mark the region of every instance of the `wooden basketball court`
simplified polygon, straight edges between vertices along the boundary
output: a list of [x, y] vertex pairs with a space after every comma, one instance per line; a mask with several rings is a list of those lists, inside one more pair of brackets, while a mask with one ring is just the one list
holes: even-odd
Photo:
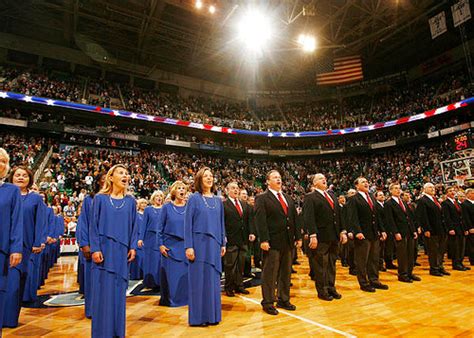
[[[222, 295], [223, 320], [220, 325], [203, 328], [189, 327], [187, 323], [187, 307], [169, 308], [158, 306], [159, 297], [136, 296], [127, 298], [127, 336], [315, 336], [364, 336], [459, 337], [474, 337], [474, 271], [460, 272], [451, 270], [447, 263], [446, 268], [453, 275], [440, 278], [429, 275], [425, 256], [419, 257], [423, 267], [416, 267], [415, 271], [423, 280], [410, 284], [398, 282], [395, 269], [380, 273], [380, 280], [390, 286], [389, 291], [378, 290], [374, 295], [360, 291], [355, 276], [348, 275], [348, 269], [341, 267], [338, 261], [336, 282], [343, 299], [327, 302], [317, 299], [313, 281], [309, 280], [307, 259], [300, 254], [301, 265], [295, 267], [298, 273], [292, 275], [292, 301], [297, 307], [296, 312], [282, 311], [276, 316], [271, 316], [263, 312], [260, 305], [261, 287], [250, 288], [250, 295], [231, 298]], [[19, 328], [3, 329], [4, 337], [45, 336], [53, 337], [67, 336], [85, 337], [90, 336], [90, 320], [85, 319], [83, 306], [34, 309], [22, 309]], [[74, 268], [77, 257], [62, 257], [52, 271], [40, 294], [60, 293], [78, 290]]]

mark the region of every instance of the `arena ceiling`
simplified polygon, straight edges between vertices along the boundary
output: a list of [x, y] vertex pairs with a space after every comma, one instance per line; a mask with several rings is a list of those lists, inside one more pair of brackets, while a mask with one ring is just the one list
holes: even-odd
[[[426, 0], [277, 0], [257, 1], [219, 0], [213, 1], [217, 10], [213, 16], [206, 9], [196, 10], [194, 0], [113, 0], [109, 1], [89, 0], [5, 0], [0, 6], [0, 31], [83, 50], [84, 43], [93, 43], [104, 49], [110, 57], [146, 66], [152, 69], [156, 68], [227, 84], [253, 86], [257, 89], [270, 88], [299, 89], [314, 85], [315, 71], [334, 55], [362, 54], [366, 78], [392, 73], [405, 69], [460, 43], [460, 31], [451, 27], [447, 33], [435, 40], [431, 40], [428, 18], [442, 10], [446, 11], [449, 21], [451, 0], [430, 1]], [[235, 40], [234, 25], [241, 11], [252, 4], [258, 6], [279, 25], [273, 46], [256, 60], [251, 61], [242, 54], [242, 49]], [[320, 47], [313, 55], [305, 55], [295, 46], [295, 38], [302, 32], [309, 32], [318, 38]], [[468, 34], [472, 35], [472, 19], [467, 26]], [[207, 6], [211, 1], [201, 0]]]

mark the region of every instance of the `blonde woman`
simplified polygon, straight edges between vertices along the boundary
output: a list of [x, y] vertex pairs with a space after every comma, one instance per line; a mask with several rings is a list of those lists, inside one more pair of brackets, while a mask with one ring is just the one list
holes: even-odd
[[144, 213], [143, 225], [139, 230], [139, 237], [138, 246], [144, 250], [144, 255], [143, 270], [144, 278], [143, 283], [146, 288], [157, 289], [160, 285], [159, 271], [160, 271], [161, 256], [157, 238], [158, 230], [158, 226], [164, 198], [164, 193], [158, 190], [153, 193], [150, 199], [151, 206], [146, 207]]
[[[130, 279], [135, 280], [139, 280], [143, 279], [143, 256], [144, 254], [142, 248], [137, 246], [137, 252], [135, 260], [131, 262], [130, 269]], [[140, 229], [143, 227], [144, 211], [148, 204], [147, 200], [143, 198], [137, 199], [137, 219], [138, 233], [140, 233]]]
[[171, 202], [165, 204], [162, 209], [158, 232], [158, 242], [161, 254], [160, 287], [161, 291], [160, 305], [175, 307], [180, 306], [188, 305], [188, 263], [185, 255], [184, 240], [184, 217], [186, 210], [186, 198], [187, 186], [181, 181], [175, 181], [170, 188], [170, 196]]
[[134, 198], [126, 193], [130, 177], [127, 169], [124, 165], [116, 164], [107, 173], [103, 187], [94, 198], [92, 219], [90, 226], [90, 249], [92, 253], [92, 289], [91, 293], [92, 301], [91, 307], [92, 321], [92, 337], [98, 337], [125, 336], [126, 316], [126, 290], [128, 285], [129, 271], [129, 263], [135, 259], [137, 238], [136, 213], [136, 203]]
[[7, 283], [8, 269], [3, 268], [7, 266], [13, 268], [19, 265], [22, 261], [23, 241], [23, 221], [22, 204], [20, 190], [17, 186], [10, 183], [5, 183], [4, 181], [10, 169], [9, 163], [10, 159], [8, 153], [2, 148], [0, 148], [0, 265], [2, 269], [0, 269], [0, 337], [3, 325], [3, 321], [7, 288]]

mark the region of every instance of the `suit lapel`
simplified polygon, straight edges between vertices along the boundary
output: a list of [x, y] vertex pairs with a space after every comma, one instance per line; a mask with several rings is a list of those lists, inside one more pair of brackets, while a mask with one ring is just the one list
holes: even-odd
[[[269, 199], [273, 201], [276, 205], [282, 214], [285, 215], [285, 213], [282, 206], [281, 206], [280, 202], [274, 194], [269, 190], [267, 190], [267, 194], [269, 195]], [[288, 200], [285, 194], [285, 198], [288, 202]]]

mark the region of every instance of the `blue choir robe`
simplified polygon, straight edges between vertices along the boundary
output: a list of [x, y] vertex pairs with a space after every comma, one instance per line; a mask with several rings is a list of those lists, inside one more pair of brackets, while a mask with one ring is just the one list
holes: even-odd
[[139, 233], [139, 240], [142, 240], [144, 244], [143, 248], [144, 252], [143, 274], [144, 274], [143, 284], [148, 288], [155, 288], [159, 287], [160, 279], [159, 275], [161, 259], [161, 254], [159, 250], [158, 239], [158, 226], [161, 209], [150, 206], [146, 208], [145, 207], [143, 223], [143, 231]]
[[92, 253], [101, 251], [105, 260], [100, 264], [92, 263], [92, 302], [91, 306], [92, 322], [92, 337], [100, 337], [125, 336], [126, 306], [126, 293], [129, 275], [129, 265], [127, 261], [128, 250], [136, 249], [137, 237], [136, 214], [136, 203], [134, 198], [128, 195], [121, 199], [112, 199], [109, 195], [98, 194], [94, 197], [93, 208], [93, 215], [89, 230], [89, 239]]
[[[78, 243], [81, 248], [86, 246], [90, 246], [89, 235], [89, 227], [93, 216], [92, 213], [92, 208], [93, 200], [91, 196], [86, 196], [83, 201], [81, 210], [81, 214], [79, 216], [76, 231], [76, 235]], [[80, 250], [79, 254], [82, 260], [83, 276], [83, 291], [85, 303], [85, 315], [87, 318], [91, 318], [91, 270], [92, 260], [86, 260], [81, 251]]]
[[[41, 268], [41, 262], [42, 262], [46, 247], [38, 254], [32, 254], [29, 261], [28, 266], [28, 270], [29, 272], [26, 279], [25, 288], [23, 295], [23, 302], [35, 302], [37, 299], [37, 291], [39, 287], [40, 282]], [[37, 208], [41, 210], [43, 222], [36, 225], [40, 227], [39, 232], [39, 241], [40, 245], [45, 244], [47, 240], [48, 220], [48, 208], [41, 198], [41, 203], [38, 202]]]
[[5, 305], [6, 295], [7, 291], [10, 254], [23, 252], [23, 222], [22, 201], [20, 191], [18, 187], [9, 183], [4, 183], [0, 185], [0, 337], [3, 325], [4, 311], [9, 311]]
[[21, 264], [14, 268], [10, 268], [8, 274], [8, 283], [5, 304], [5, 308], [9, 310], [4, 312], [3, 327], [17, 327], [18, 323], [26, 280], [29, 273], [30, 259], [32, 252], [32, 247], [41, 247], [42, 234], [42, 230], [45, 220], [45, 210], [41, 196], [36, 193], [32, 192], [21, 196], [22, 202], [23, 226], [23, 254]]
[[[142, 248], [137, 247], [136, 257], [134, 261], [131, 262], [130, 267], [130, 279], [135, 280], [139, 280], [143, 279], [143, 260], [144, 252]], [[137, 212], [137, 219], [138, 233], [140, 234], [143, 229], [143, 224], [144, 216], [141, 212]]]
[[184, 222], [185, 206], [176, 206], [170, 202], [163, 206], [158, 227], [158, 246], [164, 245], [169, 249], [168, 253], [168, 257], [162, 256], [161, 259], [160, 282], [160, 305], [175, 307], [180, 306], [188, 305], [188, 263], [185, 256], [184, 239]]
[[222, 201], [217, 197], [205, 197], [201, 194], [197, 192], [190, 196], [186, 206], [184, 229], [185, 248], [193, 248], [195, 253], [195, 260], [189, 263], [188, 267], [189, 307], [188, 306], [189, 316], [188, 321], [190, 325], [215, 324], [221, 321], [221, 300], [220, 277], [222, 272], [221, 251], [221, 247], [225, 246], [224, 210]]
[[[52, 243], [46, 245], [44, 252], [42, 256], [40, 272], [40, 278], [38, 288], [44, 285], [47, 278], [49, 269], [51, 266]], [[51, 207], [47, 207], [47, 236], [54, 239], [55, 234], [56, 220], [55, 216], [54, 211]]]

